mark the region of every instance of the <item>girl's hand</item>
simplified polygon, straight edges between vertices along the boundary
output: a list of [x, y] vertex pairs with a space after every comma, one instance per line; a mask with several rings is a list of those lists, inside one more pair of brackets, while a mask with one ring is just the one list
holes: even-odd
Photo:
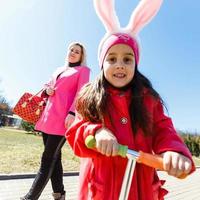
[[66, 129], [70, 127], [73, 122], [75, 118], [76, 117], [70, 114], [69, 113], [65, 119], [65, 127]]
[[116, 138], [112, 133], [111, 131], [105, 128], [100, 128], [102, 129], [97, 130], [95, 135], [96, 143], [96, 147], [97, 151], [98, 151], [102, 154], [108, 156], [116, 156], [118, 153], [118, 147], [119, 145]]
[[55, 91], [53, 88], [49, 87], [46, 89], [46, 91], [47, 95], [51, 96], [54, 95]]
[[163, 164], [164, 170], [166, 170], [170, 176], [171, 175], [177, 177], [181, 176], [183, 174], [189, 174], [191, 170], [192, 166], [192, 163], [190, 159], [186, 157], [181, 154], [174, 152], [170, 151], [166, 151], [168, 152], [163, 153]]

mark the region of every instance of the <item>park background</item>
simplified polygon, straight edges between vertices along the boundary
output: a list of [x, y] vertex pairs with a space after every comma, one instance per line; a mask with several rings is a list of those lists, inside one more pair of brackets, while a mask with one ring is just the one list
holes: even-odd
[[[97, 52], [98, 44], [105, 32], [105, 30], [94, 12], [92, 0], [47, 0], [0, 0], [0, 99], [4, 96], [11, 108], [25, 91], [36, 93], [49, 78], [53, 71], [59, 66], [63, 65], [66, 54], [66, 47], [72, 41], [81, 41], [86, 45], [88, 57], [88, 65], [92, 69], [91, 81], [99, 71], [97, 60]], [[155, 87], [160, 93], [167, 105], [169, 114], [172, 118], [177, 129], [189, 134], [183, 134], [192, 150], [196, 166], [200, 166], [200, 135], [194, 135], [200, 133], [199, 98], [200, 100], [200, 70], [199, 66], [200, 62], [200, 28], [198, 24], [200, 17], [199, 9], [200, 5], [199, 1], [169, 1], [164, 1], [160, 11], [152, 23], [147, 26], [140, 34], [141, 46], [141, 56], [140, 69], [145, 75], [149, 77]], [[29, 189], [31, 182], [27, 183], [23, 190], [19, 190], [26, 184], [20, 180], [18, 182], [14, 180], [14, 187], [9, 179], [7, 185], [3, 182], [2, 177], [10, 178], [17, 173], [24, 175], [37, 172], [40, 164], [40, 159], [43, 149], [42, 140], [39, 134], [35, 132], [29, 132], [22, 130], [17, 130], [10, 127], [0, 127], [0, 168], [1, 192], [0, 199], [8, 199], [8, 194], [16, 196], [9, 199], [17, 199]], [[171, 177], [167, 177], [167, 184], [171, 187], [170, 192], [173, 195], [166, 199], [173, 199], [178, 196], [182, 199], [199, 199], [199, 186], [195, 180], [198, 180], [199, 169], [194, 174], [183, 182], [177, 183], [174, 179], [170, 182]], [[133, 9], [139, 0], [116, 0], [116, 9], [122, 25], [126, 25]], [[67, 143], [63, 149], [63, 166], [65, 172], [75, 171], [79, 171], [79, 160], [72, 152]], [[46, 194], [51, 195], [51, 188]], [[73, 186], [71, 183], [66, 186]], [[5, 189], [12, 189], [9, 192]], [[5, 198], [1, 198], [3, 194]], [[184, 198], [187, 194], [188, 198]]]
[[[23, 93], [28, 91], [36, 93], [49, 78], [53, 71], [59, 66], [63, 66], [66, 53], [66, 47], [72, 41], [80, 41], [84, 43], [87, 49], [88, 59], [88, 65], [91, 69], [91, 81], [98, 74], [99, 70], [97, 59], [97, 52], [98, 44], [105, 32], [104, 28], [94, 12], [92, 0], [0, 0], [0, 97], [6, 98], [7, 103], [12, 107]], [[141, 51], [140, 69], [152, 82], [154, 86], [162, 96], [167, 105], [169, 114], [172, 118], [176, 128], [192, 135], [184, 135], [190, 138], [192, 148], [199, 154], [200, 144], [200, 136], [195, 136], [195, 133], [200, 133], [200, 108], [199, 104], [200, 94], [200, 28], [199, 24], [200, 14], [200, 0], [191, 1], [187, 0], [165, 0], [158, 14], [150, 24], [140, 33]], [[4, 174], [17, 173], [36, 173], [39, 167], [40, 159], [43, 148], [41, 136], [26, 131], [13, 129], [12, 127], [0, 127], [0, 178], [4, 177]], [[182, 199], [187, 200], [196, 199], [200, 199], [198, 179], [199, 168], [193, 175], [184, 181], [177, 182], [174, 179], [170, 182], [171, 177], [167, 177], [167, 185], [170, 186], [170, 193], [167, 199]], [[14, 179], [7, 182], [1, 179], [0, 190], [0, 199], [9, 200], [8, 196], [11, 195], [10, 200], [17, 199], [23, 194], [27, 192], [32, 181], [26, 183], [20, 179], [18, 181]], [[116, 0], [116, 8], [120, 21], [123, 26], [127, 24], [132, 11], [140, 0]], [[63, 151], [63, 166], [65, 172], [79, 169], [79, 160], [73, 154], [66, 142]], [[67, 193], [72, 196], [70, 192], [72, 188], [67, 188], [68, 186], [73, 187], [76, 195], [76, 188], [72, 181], [69, 183], [65, 182]], [[196, 166], [200, 166], [200, 162], [199, 157], [194, 157]], [[51, 187], [45, 194], [49, 196], [45, 199], [50, 199]], [[72, 177], [74, 181], [78, 182], [75, 177]]]

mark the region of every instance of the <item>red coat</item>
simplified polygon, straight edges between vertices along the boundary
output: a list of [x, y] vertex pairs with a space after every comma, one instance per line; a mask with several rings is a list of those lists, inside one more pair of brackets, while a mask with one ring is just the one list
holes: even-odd
[[[154, 134], [151, 136], [145, 137], [141, 129], [138, 131], [135, 137], [132, 131], [129, 113], [128, 110], [130, 102], [130, 91], [124, 92], [123, 93], [117, 90], [109, 90], [110, 94], [108, 98], [108, 107], [109, 117], [105, 115], [105, 126], [112, 131], [120, 144], [127, 145], [129, 149], [140, 150], [146, 152], [159, 154], [166, 151], [174, 151], [179, 152], [188, 157], [192, 160], [190, 152], [177, 134], [174, 128], [170, 118], [164, 115], [162, 106], [160, 102], [156, 100], [146, 92], [144, 102], [147, 106], [148, 111], [151, 113], [153, 120], [153, 126]], [[102, 125], [93, 123], [79, 119], [72, 126], [67, 132], [66, 135], [68, 141], [76, 155], [81, 157], [80, 176], [80, 188], [78, 198], [80, 200], [118, 200], [125, 169], [128, 160], [119, 156], [111, 157], [107, 157], [93, 150], [87, 148], [84, 143], [85, 138], [89, 135], [94, 135], [96, 130], [102, 127]], [[162, 200], [167, 191], [161, 188], [164, 182], [159, 180], [156, 172], [153, 168], [137, 163], [133, 178], [128, 200]], [[122, 124], [120, 120], [122, 116], [127, 118], [128, 120], [126, 124]]]

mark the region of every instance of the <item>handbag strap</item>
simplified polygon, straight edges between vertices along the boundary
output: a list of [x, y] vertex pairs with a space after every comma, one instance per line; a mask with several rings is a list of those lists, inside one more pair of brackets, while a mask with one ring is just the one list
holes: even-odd
[[[21, 106], [24, 108], [26, 107], [28, 102], [29, 102], [36, 96], [44, 90], [44, 89], [43, 87], [40, 91], [28, 98], [28, 100], [24, 101]], [[44, 100], [40, 102], [39, 105], [39, 106], [43, 106], [45, 102], [45, 100]]]
[[43, 87], [40, 91], [30, 97], [29, 96], [29, 100], [30, 100], [34, 97], [41, 93], [44, 89]]

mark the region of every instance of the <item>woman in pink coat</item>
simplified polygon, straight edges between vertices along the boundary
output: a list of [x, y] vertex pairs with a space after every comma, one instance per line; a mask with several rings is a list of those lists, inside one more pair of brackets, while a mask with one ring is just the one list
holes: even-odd
[[86, 55], [84, 47], [79, 43], [73, 43], [69, 45], [68, 54], [66, 57], [66, 65], [63, 67], [57, 69], [53, 74], [51, 79], [49, 83], [45, 85], [45, 89], [42, 95], [47, 96], [48, 98], [47, 104], [43, 113], [41, 117], [35, 126], [35, 129], [41, 132], [43, 137], [44, 147], [45, 147], [42, 156], [40, 169], [33, 183], [31, 188], [27, 194], [21, 199], [26, 200], [34, 200], [38, 199], [42, 192], [49, 179], [51, 179], [53, 194], [54, 199], [59, 200], [65, 200], [65, 192], [63, 182], [63, 170], [61, 160], [61, 149], [65, 142], [65, 138], [64, 136], [66, 129], [70, 126], [74, 119], [74, 106], [75, 98], [77, 94], [83, 85], [89, 81], [89, 76], [90, 70], [85, 64]]
[[[138, 68], [140, 55], [138, 43], [132, 31], [128, 28], [127, 30], [116, 27], [118, 23], [112, 20], [116, 19], [111, 6], [113, 1], [96, 0], [95, 7], [106, 25], [108, 32], [102, 41], [99, 48], [99, 63], [101, 68], [101, 72], [94, 82], [86, 85], [81, 91], [77, 101], [77, 110], [79, 116], [66, 133], [66, 137], [75, 154], [81, 157], [80, 178], [80, 186], [78, 196], [78, 200], [118, 200], [127, 163], [127, 158], [118, 156], [118, 152], [119, 144], [127, 145], [129, 149], [146, 152], [152, 154], [160, 154], [163, 158], [163, 169], [170, 175], [177, 177], [189, 174], [195, 170], [191, 155], [188, 149], [176, 132], [173, 126], [171, 119], [164, 114], [162, 99], [152, 86], [150, 81], [146, 77], [140, 73]], [[133, 176], [128, 196], [128, 200], [163, 200], [167, 191], [161, 187], [165, 183], [160, 180], [155, 169], [143, 164], [137, 163]], [[141, 0], [139, 5], [133, 14], [131, 25], [135, 34], [152, 17], [159, 7], [161, 0]], [[85, 142], [88, 135], [94, 136], [96, 143], [96, 149], [88, 149]]]

